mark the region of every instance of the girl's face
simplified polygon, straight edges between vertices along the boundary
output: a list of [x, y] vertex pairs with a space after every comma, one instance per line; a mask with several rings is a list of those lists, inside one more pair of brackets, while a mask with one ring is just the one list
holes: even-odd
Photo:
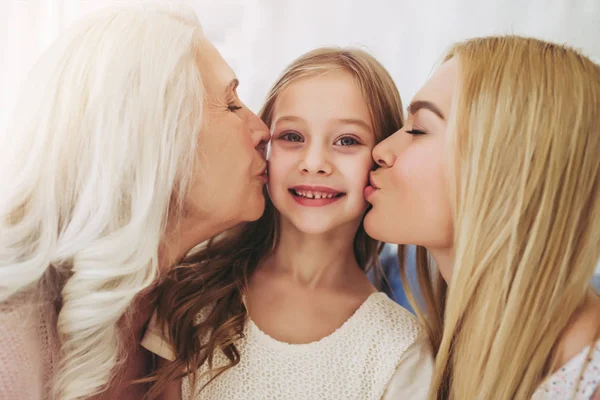
[[373, 157], [379, 168], [371, 173], [371, 186], [365, 192], [366, 199], [372, 204], [372, 208], [365, 217], [365, 228], [369, 235], [382, 241], [400, 244], [415, 244], [424, 246], [430, 249], [444, 249], [451, 248], [453, 226], [449, 188], [447, 122], [452, 110], [452, 102], [458, 71], [457, 60], [450, 60], [441, 66], [415, 97], [409, 108], [407, 123], [403, 128], [377, 145], [373, 151]]
[[375, 140], [370, 114], [361, 92], [352, 75], [345, 71], [332, 71], [320, 76], [305, 78], [292, 83], [280, 93], [274, 107], [269, 156], [269, 193], [274, 205], [280, 213], [284, 224], [287, 220], [300, 231], [309, 234], [319, 234], [331, 232], [340, 228], [357, 230], [368, 205], [363, 196], [364, 189], [368, 182], [368, 175], [374, 164], [371, 155]]

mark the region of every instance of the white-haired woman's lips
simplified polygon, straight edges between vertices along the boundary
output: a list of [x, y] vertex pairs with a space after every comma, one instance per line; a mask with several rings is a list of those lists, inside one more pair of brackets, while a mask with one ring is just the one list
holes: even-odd
[[266, 161], [263, 166], [258, 172], [256, 175], [258, 177], [266, 183], [268, 180], [268, 171]]

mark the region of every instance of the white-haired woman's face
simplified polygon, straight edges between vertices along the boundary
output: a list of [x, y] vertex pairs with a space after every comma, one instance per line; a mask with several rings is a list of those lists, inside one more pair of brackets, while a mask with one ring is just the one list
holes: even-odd
[[236, 92], [238, 82], [233, 71], [209, 40], [203, 39], [199, 47], [198, 60], [206, 93], [204, 114], [199, 138], [198, 159], [193, 179], [193, 186], [187, 202], [187, 209], [191, 208], [194, 213], [222, 225], [232, 225], [240, 222], [256, 220], [263, 214], [265, 202], [262, 190], [266, 180], [266, 163], [263, 151], [270, 136], [266, 125], [240, 101]]

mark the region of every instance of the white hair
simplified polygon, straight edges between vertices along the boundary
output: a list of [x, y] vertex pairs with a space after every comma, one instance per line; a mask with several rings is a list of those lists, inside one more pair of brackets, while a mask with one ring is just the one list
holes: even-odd
[[63, 304], [58, 316], [58, 330], [61, 340], [61, 362], [53, 389], [55, 397], [65, 400], [84, 398], [103, 390], [114, 375], [114, 366], [123, 360], [116, 323], [123, 317], [135, 296], [153, 283], [158, 274], [158, 249], [169, 217], [180, 213], [193, 169], [204, 101], [204, 90], [196, 56], [201, 27], [194, 13], [181, 8], [133, 7], [96, 12], [65, 33], [42, 57], [32, 71], [18, 107], [13, 128], [0, 138], [0, 302], [19, 292], [43, 287], [49, 274], [56, 273], [63, 277], [64, 286], [57, 287]]

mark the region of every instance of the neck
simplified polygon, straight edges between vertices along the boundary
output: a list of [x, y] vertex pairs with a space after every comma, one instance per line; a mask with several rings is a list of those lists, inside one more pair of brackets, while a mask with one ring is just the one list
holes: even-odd
[[453, 263], [454, 259], [453, 254], [453, 250], [450, 246], [446, 248], [440, 248], [432, 249], [428, 248], [428, 250], [432, 256], [441, 274], [443, 279], [449, 284], [451, 280], [453, 268]]
[[168, 226], [162, 242], [159, 249], [159, 263], [161, 275], [168, 273], [172, 268], [186, 256], [189, 251], [197, 245], [227, 230], [236, 224], [232, 222], [224, 222], [214, 221], [209, 218], [201, 220], [194, 218], [183, 218], [180, 222], [172, 224]]
[[344, 281], [349, 272], [360, 270], [354, 252], [354, 238], [358, 227], [358, 223], [353, 222], [332, 231], [316, 234], [305, 233], [298, 230], [289, 220], [282, 218], [280, 222], [280, 233], [277, 245], [271, 257], [265, 263], [277, 271], [288, 275], [300, 285], [309, 288], [314, 288], [326, 286], [335, 286]]

